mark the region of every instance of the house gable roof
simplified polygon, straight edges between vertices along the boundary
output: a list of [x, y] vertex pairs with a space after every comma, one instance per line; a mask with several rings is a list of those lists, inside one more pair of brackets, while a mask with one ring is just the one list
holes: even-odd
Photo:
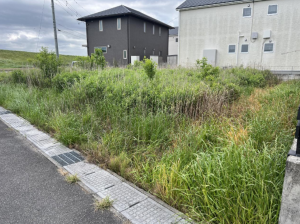
[[184, 9], [186, 9], [196, 7], [206, 6], [222, 4], [228, 4], [233, 3], [231, 4], [238, 3], [247, 2], [251, 2], [254, 0], [187, 0], [179, 6], [178, 5], [177, 10]]
[[93, 14], [83, 17], [82, 17], [77, 20], [84, 21], [92, 19], [108, 17], [115, 16], [126, 15], [130, 15], [134, 16], [139, 17], [146, 20], [157, 23], [168, 28], [173, 29], [173, 27], [160, 21], [153, 18], [136, 10], [135, 10], [123, 5], [122, 5], [110, 9]]

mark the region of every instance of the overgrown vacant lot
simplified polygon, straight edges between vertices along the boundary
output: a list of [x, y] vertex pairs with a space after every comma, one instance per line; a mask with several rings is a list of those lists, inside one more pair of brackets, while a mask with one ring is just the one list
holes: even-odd
[[140, 66], [136, 66], [125, 69], [114, 68], [97, 71], [66, 71], [60, 73], [50, 80], [42, 76], [38, 71], [23, 72], [15, 72], [9, 77], [3, 75], [0, 87], [0, 105], [19, 114], [42, 129], [52, 134], [60, 141], [67, 145], [81, 150], [91, 161], [116, 172], [145, 189], [155, 194], [171, 205], [179, 209], [195, 220], [204, 223], [277, 223], [279, 214], [286, 156], [293, 140], [297, 107], [299, 103], [300, 82], [281, 83], [267, 71], [262, 72], [257, 70], [240, 68], [224, 70], [212, 74], [204, 68], [192, 69], [160, 69], [151, 81]]

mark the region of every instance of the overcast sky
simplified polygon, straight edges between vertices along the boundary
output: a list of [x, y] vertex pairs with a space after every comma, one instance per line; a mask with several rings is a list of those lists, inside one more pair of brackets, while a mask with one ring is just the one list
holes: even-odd
[[[178, 26], [178, 13], [175, 8], [185, 0], [95, 0], [54, 0], [56, 13], [57, 28], [61, 30], [58, 35], [60, 54], [77, 55], [87, 55], [86, 49], [81, 46], [86, 43], [85, 23], [77, 21], [77, 18], [98, 12], [121, 5], [124, 5], [140, 11], [163, 22], [174, 26]], [[51, 0], [0, 0], [0, 49], [38, 52], [41, 46], [47, 47], [51, 50], [54, 50], [54, 42], [53, 27], [51, 5]]]

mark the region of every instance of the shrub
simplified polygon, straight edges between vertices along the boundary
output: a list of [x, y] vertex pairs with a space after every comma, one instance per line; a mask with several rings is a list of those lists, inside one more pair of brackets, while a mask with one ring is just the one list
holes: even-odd
[[201, 60], [198, 59], [196, 62], [196, 65], [197, 69], [200, 69], [200, 76], [201, 78], [205, 78], [208, 81], [214, 81], [215, 78], [219, 76], [220, 69], [218, 68], [220, 67], [214, 67], [211, 65], [207, 63], [207, 59], [205, 57]]
[[16, 70], [12, 72], [12, 77], [11, 75], [13, 83], [22, 83], [26, 84], [27, 80], [26, 75], [20, 70]]
[[55, 53], [51, 51], [50, 53], [47, 48], [42, 47], [42, 48], [37, 56], [37, 65], [42, 71], [45, 77], [52, 79], [58, 72], [59, 67], [61, 64], [62, 63], [60, 59], [57, 59]]
[[95, 51], [96, 52], [92, 54], [92, 58], [94, 58], [95, 63], [98, 67], [99, 65], [102, 70], [104, 69], [106, 65], [106, 61], [102, 51], [101, 49], [97, 49], [96, 47]]
[[154, 77], [156, 73], [156, 66], [155, 62], [152, 61], [152, 60], [145, 58], [144, 59], [144, 63], [143, 67], [146, 74], [151, 81]]
[[80, 80], [82, 74], [80, 74], [77, 72], [64, 72], [62, 73], [57, 75], [53, 78], [52, 82], [55, 87], [59, 90], [62, 90], [71, 86], [75, 83], [75, 82]]

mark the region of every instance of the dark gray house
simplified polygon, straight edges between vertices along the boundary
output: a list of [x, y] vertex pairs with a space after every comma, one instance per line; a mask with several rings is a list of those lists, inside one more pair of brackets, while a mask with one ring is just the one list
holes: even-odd
[[89, 57], [94, 52], [95, 48], [101, 48], [107, 61], [112, 65], [115, 61], [120, 65], [126, 65], [131, 63], [131, 56], [140, 56], [141, 61], [145, 55], [148, 59], [152, 55], [161, 56], [165, 62], [167, 62], [169, 30], [174, 28], [164, 23], [131, 8], [122, 5], [117, 7], [77, 19], [86, 22], [87, 42], [87, 48]]

